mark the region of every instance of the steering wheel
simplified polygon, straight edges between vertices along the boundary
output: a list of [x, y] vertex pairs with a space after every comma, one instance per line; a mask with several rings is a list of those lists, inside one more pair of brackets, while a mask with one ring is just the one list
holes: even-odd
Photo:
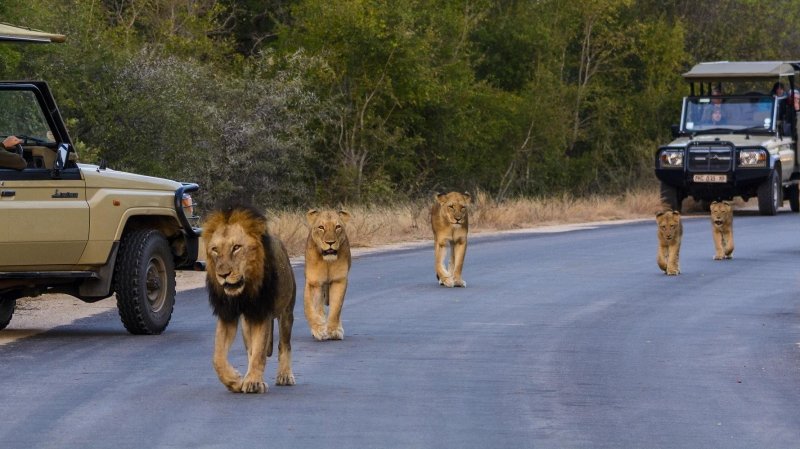
[[24, 154], [24, 149], [21, 143], [16, 145], [15, 144], [16, 152], [21, 158]]

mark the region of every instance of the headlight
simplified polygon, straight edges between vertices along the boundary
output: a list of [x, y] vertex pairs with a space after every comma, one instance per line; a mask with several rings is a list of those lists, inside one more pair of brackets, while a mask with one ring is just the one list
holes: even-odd
[[683, 167], [684, 154], [683, 150], [663, 150], [660, 156], [661, 166], [665, 168], [678, 168]]
[[754, 150], [741, 150], [739, 153], [739, 167], [765, 167], [767, 159], [766, 151], [758, 149]]

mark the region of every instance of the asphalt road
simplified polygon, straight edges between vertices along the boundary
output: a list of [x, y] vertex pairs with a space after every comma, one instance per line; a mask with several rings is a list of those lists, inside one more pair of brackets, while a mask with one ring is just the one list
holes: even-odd
[[[0, 448], [482, 448], [800, 448], [800, 215], [785, 213], [766, 218], [744, 212], [734, 218], [736, 248], [733, 261], [715, 261], [708, 218], [686, 219], [679, 277], [667, 277], [656, 268], [656, 229], [653, 221], [554, 233], [534, 233], [471, 238], [464, 274], [468, 289], [439, 288], [434, 277], [432, 248], [423, 247], [355, 258], [344, 309], [345, 341], [313, 342], [302, 313], [302, 267], [296, 269], [299, 293], [293, 341], [296, 387], [274, 386], [276, 359], [269, 360], [266, 375], [271, 390], [265, 395], [231, 394], [219, 383], [210, 363], [215, 324], [202, 289], [180, 293], [170, 327], [159, 337], [128, 336], [113, 310], [0, 347]], [[235, 365], [244, 369], [245, 358], [240, 339], [231, 354]]]

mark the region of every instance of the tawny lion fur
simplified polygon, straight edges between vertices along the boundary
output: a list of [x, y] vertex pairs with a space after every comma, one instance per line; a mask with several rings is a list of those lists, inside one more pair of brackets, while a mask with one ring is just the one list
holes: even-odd
[[715, 253], [714, 260], [732, 259], [732, 254], [734, 250], [733, 231], [732, 225], [733, 217], [733, 210], [730, 202], [719, 202], [715, 201], [710, 204], [710, 213], [712, 229], [712, 233], [715, 246]]
[[[320, 211], [312, 209], [307, 212], [307, 220], [309, 227], [305, 253], [305, 274], [304, 311], [313, 337], [317, 340], [341, 340], [345, 337], [341, 319], [341, 314], [348, 283], [348, 276], [351, 265], [351, 256], [350, 245], [344, 225], [350, 220], [350, 214], [343, 210], [336, 211], [330, 210]], [[326, 318], [325, 309], [328, 305], [328, 312]]]
[[678, 275], [680, 272], [679, 261], [679, 257], [682, 234], [682, 226], [680, 213], [672, 210], [668, 210], [657, 213], [656, 218], [658, 229], [658, 236], [659, 244], [657, 258], [658, 267], [668, 275]]
[[[466, 283], [461, 276], [467, 247], [467, 241], [469, 225], [468, 218], [468, 209], [471, 202], [470, 193], [451, 192], [446, 194], [435, 194], [434, 203], [431, 209], [431, 222], [434, 238], [435, 273], [440, 285], [451, 287], [466, 287]], [[445, 266], [445, 259], [450, 244], [450, 257], [449, 266]]]
[[[213, 365], [221, 382], [232, 392], [253, 393], [264, 393], [269, 389], [264, 380], [266, 358], [272, 355], [273, 343], [273, 320], [278, 319], [279, 332], [277, 385], [295, 385], [295, 380], [291, 366], [291, 337], [296, 288], [294, 276], [286, 250], [280, 240], [269, 234], [265, 217], [254, 208], [243, 206], [232, 206], [211, 212], [205, 222], [202, 237], [206, 253], [207, 271], [206, 282], [210, 304], [217, 319]], [[237, 331], [240, 320], [248, 361], [248, 369], [243, 378], [228, 360], [228, 354]]]

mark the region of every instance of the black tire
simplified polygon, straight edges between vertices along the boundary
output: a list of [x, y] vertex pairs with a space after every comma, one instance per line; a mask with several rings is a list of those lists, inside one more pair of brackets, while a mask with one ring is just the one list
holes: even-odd
[[159, 231], [150, 229], [127, 232], [122, 238], [115, 266], [114, 281], [118, 309], [121, 320], [127, 330], [133, 334], [145, 335], [160, 334], [167, 326], [171, 318], [175, 300], [175, 272], [173, 259], [168, 242]]
[[680, 212], [682, 204], [682, 198], [677, 188], [666, 184], [661, 181], [660, 188], [660, 194], [662, 203], [673, 210]]
[[792, 184], [787, 187], [786, 192], [786, 196], [788, 200], [790, 205], [791, 211], [795, 213], [800, 212], [800, 185], [796, 184]]
[[16, 299], [4, 298], [0, 296], [0, 331], [6, 328], [10, 322], [14, 312], [15, 308]]
[[770, 174], [769, 178], [760, 185], [757, 192], [759, 213], [762, 215], [776, 215], [779, 208], [782, 202], [781, 196], [782, 192], [777, 172], [773, 170]]

